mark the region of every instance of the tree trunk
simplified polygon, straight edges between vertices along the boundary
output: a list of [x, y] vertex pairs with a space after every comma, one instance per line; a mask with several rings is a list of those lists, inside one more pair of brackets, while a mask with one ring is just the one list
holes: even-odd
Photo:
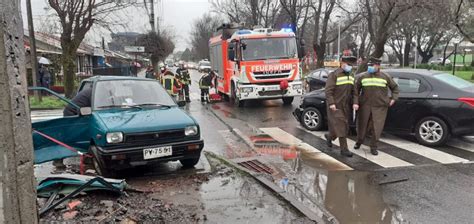
[[409, 66], [409, 57], [411, 49], [411, 39], [408, 41], [406, 41], [404, 49], [404, 55], [403, 53], [404, 61], [404, 66]]
[[1, 178], [0, 183], [0, 223], [38, 223], [36, 203], [36, 189], [33, 165], [34, 161], [33, 156], [33, 147], [31, 127], [31, 121], [29, 115], [27, 84], [25, 65], [25, 55], [23, 39], [23, 26], [20, 9], [20, 0], [2, 1], [0, 3], [0, 103], [1, 107], [0, 112], [0, 174]]
[[64, 80], [64, 86], [65, 96], [68, 98], [72, 98], [74, 95], [75, 85], [75, 81], [76, 73], [75, 75], [76, 68], [77, 48], [70, 42], [65, 42], [62, 47], [62, 60]]
[[[387, 41], [388, 37], [384, 37], [383, 39], [382, 37], [377, 39], [375, 44], [374, 45], [374, 50], [370, 55], [370, 57], [379, 58], [383, 56], [385, 44]], [[363, 61], [359, 66], [357, 72], [358, 73], [360, 73], [367, 70], [367, 68], [368, 58], [364, 60]]]
[[326, 50], [326, 43], [323, 42], [323, 43], [313, 45], [313, 49], [314, 49], [316, 53], [317, 61], [316, 67], [319, 68], [325, 67], [324, 66], [324, 61]]
[[417, 48], [418, 52], [422, 59], [421, 60], [421, 64], [425, 64], [429, 63], [429, 61], [433, 56], [433, 52], [431, 51], [423, 51], [419, 45]]

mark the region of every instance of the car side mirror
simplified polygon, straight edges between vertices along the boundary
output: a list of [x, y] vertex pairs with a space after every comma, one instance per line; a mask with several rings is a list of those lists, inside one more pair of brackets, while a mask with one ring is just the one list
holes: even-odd
[[92, 113], [92, 111], [91, 107], [84, 107], [80, 108], [80, 115], [83, 116], [91, 115]]
[[184, 101], [178, 101], [177, 104], [179, 107], [184, 107], [186, 104], [186, 102]]

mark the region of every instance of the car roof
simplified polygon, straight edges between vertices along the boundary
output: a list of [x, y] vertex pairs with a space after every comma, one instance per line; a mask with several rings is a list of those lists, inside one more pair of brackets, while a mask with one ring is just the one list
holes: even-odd
[[103, 81], [120, 80], [140, 80], [149, 81], [153, 81], [153, 80], [145, 78], [128, 76], [103, 76], [97, 75], [99, 76], [95, 76], [82, 80], [85, 81], [93, 81], [91, 82], [99, 81]]
[[434, 70], [422, 69], [384, 69], [381, 71], [389, 73], [410, 73], [419, 75], [424, 76], [428, 76], [430, 77], [437, 74], [446, 73], [446, 72]]

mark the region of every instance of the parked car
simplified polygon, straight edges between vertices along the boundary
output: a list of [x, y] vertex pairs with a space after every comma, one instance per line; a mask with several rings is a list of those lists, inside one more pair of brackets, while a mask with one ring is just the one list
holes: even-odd
[[[200, 128], [196, 120], [182, 110], [168, 94], [164, 88], [155, 80], [141, 78], [117, 76], [96, 76], [82, 81], [79, 92], [86, 88], [92, 88], [92, 106], [88, 108], [80, 108], [68, 101], [72, 105], [82, 113], [76, 115], [32, 123], [33, 129], [47, 135], [84, 153], [89, 153], [93, 155], [93, 163], [100, 176], [113, 176], [116, 171], [136, 166], [179, 160], [184, 167], [192, 167], [198, 163], [204, 143], [200, 135]], [[40, 154], [51, 157], [50, 160], [73, 156], [69, 154], [63, 156], [64, 148], [44, 139], [41, 135], [33, 133], [35, 154]]]
[[207, 60], [203, 60], [199, 62], [198, 67], [198, 71], [201, 72], [207, 72], [211, 70], [211, 65], [209, 61]]
[[330, 73], [336, 69], [337, 68], [321, 68], [311, 72], [304, 78], [305, 84], [305, 88], [307, 92], [311, 92], [311, 91], [324, 88], [329, 73]]
[[[400, 91], [399, 100], [389, 109], [385, 126], [385, 131], [401, 134], [413, 134], [420, 144], [431, 146], [443, 145], [451, 136], [474, 135], [474, 83], [469, 82], [452, 75], [437, 71], [430, 70], [398, 69], [392, 69], [390, 70], [383, 70], [393, 77], [394, 81], [398, 83]], [[305, 95], [301, 105], [293, 113], [296, 119], [305, 128], [309, 130], [322, 130], [327, 124], [326, 98], [324, 90], [316, 90]]]
[[193, 62], [189, 62], [184, 66], [188, 69], [197, 69], [197, 65]]
[[[430, 61], [429, 64], [438, 65], [442, 65], [443, 63], [443, 58], [438, 58], [438, 59]], [[451, 63], [452, 62], [448, 59], [445, 60], [445, 65], [450, 65]]]

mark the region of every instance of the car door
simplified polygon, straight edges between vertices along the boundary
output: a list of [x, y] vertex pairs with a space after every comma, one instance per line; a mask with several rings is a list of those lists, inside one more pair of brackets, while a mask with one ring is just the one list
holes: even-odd
[[[40, 121], [32, 123], [32, 129], [48, 136], [60, 142], [71, 146], [80, 151], [87, 152], [90, 142], [89, 125], [92, 115], [76, 115], [72, 116], [66, 116], [58, 118]], [[46, 138], [39, 133], [33, 132], [33, 136], [34, 150], [48, 149], [60, 151], [65, 149], [61, 147], [53, 149], [51, 147], [58, 147], [58, 144]], [[72, 103], [66, 99], [60, 99], [71, 105]], [[63, 153], [61, 154], [68, 155]]]
[[388, 110], [387, 118], [384, 130], [396, 132], [402, 132], [404, 133], [411, 130], [417, 117], [426, 110], [426, 99], [431, 91], [431, 87], [427, 81], [422, 77], [413, 73], [390, 73], [394, 80], [398, 85], [400, 93], [398, 101]]

